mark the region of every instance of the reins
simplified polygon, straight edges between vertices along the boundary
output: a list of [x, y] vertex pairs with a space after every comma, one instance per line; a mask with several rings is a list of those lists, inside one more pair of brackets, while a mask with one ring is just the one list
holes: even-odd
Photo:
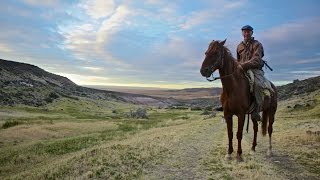
[[[233, 71], [231, 74], [230, 74], [220, 77], [214, 77], [212, 72], [211, 76], [212, 78], [213, 79], [206, 78], [209, 82], [216, 81], [214, 80], [222, 79], [233, 76], [236, 71], [235, 68], [236, 67], [234, 63], [236, 62], [233, 62], [233, 69], [232, 67]], [[223, 68], [225, 57], [225, 49], [223, 49], [223, 54], [221, 58], [221, 62], [222, 64], [220, 68]], [[249, 114], [251, 113], [246, 113], [247, 115], [247, 125], [246, 130], [248, 134], [249, 124]], [[212, 65], [211, 68], [212, 70], [214, 67], [214, 65]]]
[[[219, 79], [223, 79], [228, 77], [233, 76], [233, 75], [236, 71], [235, 70], [234, 62], [233, 64], [233, 72], [230, 74], [220, 77], [214, 77], [212, 72], [211, 76], [212, 78], [213, 79], [206, 78], [209, 82], [211, 82]], [[225, 48], [223, 51], [223, 54], [221, 58], [222, 65], [221, 68], [222, 68], [224, 64], [225, 52], [224, 54]], [[214, 65], [213, 66], [212, 64], [211, 69], [213, 69]]]

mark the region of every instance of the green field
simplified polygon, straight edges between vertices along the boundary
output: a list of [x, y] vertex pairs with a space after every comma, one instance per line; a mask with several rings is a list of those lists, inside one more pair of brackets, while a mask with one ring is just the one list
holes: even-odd
[[[238, 163], [235, 159], [231, 161], [225, 161], [224, 156], [227, 150], [227, 143], [226, 126], [221, 120], [223, 114], [217, 114], [214, 118], [201, 115], [202, 111], [197, 111], [170, 109], [161, 109], [154, 107], [146, 107], [102, 100], [98, 101], [83, 98], [78, 100], [65, 98], [59, 98], [47, 106], [39, 107], [18, 106], [14, 107], [4, 106], [0, 108], [0, 179], [145, 179], [288, 179], [320, 179], [320, 135], [316, 133], [320, 131], [320, 90], [307, 95], [304, 95], [280, 102], [274, 126], [273, 143], [274, 157], [266, 157], [268, 137], [262, 137], [259, 131], [257, 151], [254, 155], [249, 154], [253, 136], [251, 126], [249, 133], [245, 132], [243, 142], [243, 152], [244, 162]], [[127, 117], [127, 113], [140, 107], [147, 108], [148, 119], [134, 119]], [[233, 144], [236, 150], [236, 138]]]

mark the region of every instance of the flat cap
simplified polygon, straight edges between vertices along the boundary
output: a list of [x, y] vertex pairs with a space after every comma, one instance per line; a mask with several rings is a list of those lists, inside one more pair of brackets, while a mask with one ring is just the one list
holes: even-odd
[[246, 25], [242, 27], [241, 30], [248, 30], [253, 31], [253, 29], [250, 25]]

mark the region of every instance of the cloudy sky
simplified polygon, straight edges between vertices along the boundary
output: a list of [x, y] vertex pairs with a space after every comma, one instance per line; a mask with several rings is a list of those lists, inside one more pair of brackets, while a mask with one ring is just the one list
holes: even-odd
[[212, 0], [91, 0], [86, 1], [41, 0], [12, 0], [10, 1], [0, 1], [0, 58], [33, 64], [48, 71], [65, 76], [80, 85], [134, 86], [172, 88], [211, 87], [221, 86], [220, 82], [209, 83], [200, 75], [199, 70], [204, 58], [204, 53], [210, 41], [228, 39], [226, 45], [234, 55], [237, 44], [242, 40], [240, 28], [244, 25], [249, 24], [254, 27], [254, 37], [263, 44], [265, 51], [265, 58], [273, 68], [273, 72], [266, 70], [266, 77], [278, 84], [288, 83], [295, 79], [302, 79], [320, 75], [320, 0], [286, 1]]

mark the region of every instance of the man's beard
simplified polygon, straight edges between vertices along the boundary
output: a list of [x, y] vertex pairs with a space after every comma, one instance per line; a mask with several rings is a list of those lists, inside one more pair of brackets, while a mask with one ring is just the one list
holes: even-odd
[[252, 37], [244, 37], [244, 41], [246, 42], [252, 39]]

